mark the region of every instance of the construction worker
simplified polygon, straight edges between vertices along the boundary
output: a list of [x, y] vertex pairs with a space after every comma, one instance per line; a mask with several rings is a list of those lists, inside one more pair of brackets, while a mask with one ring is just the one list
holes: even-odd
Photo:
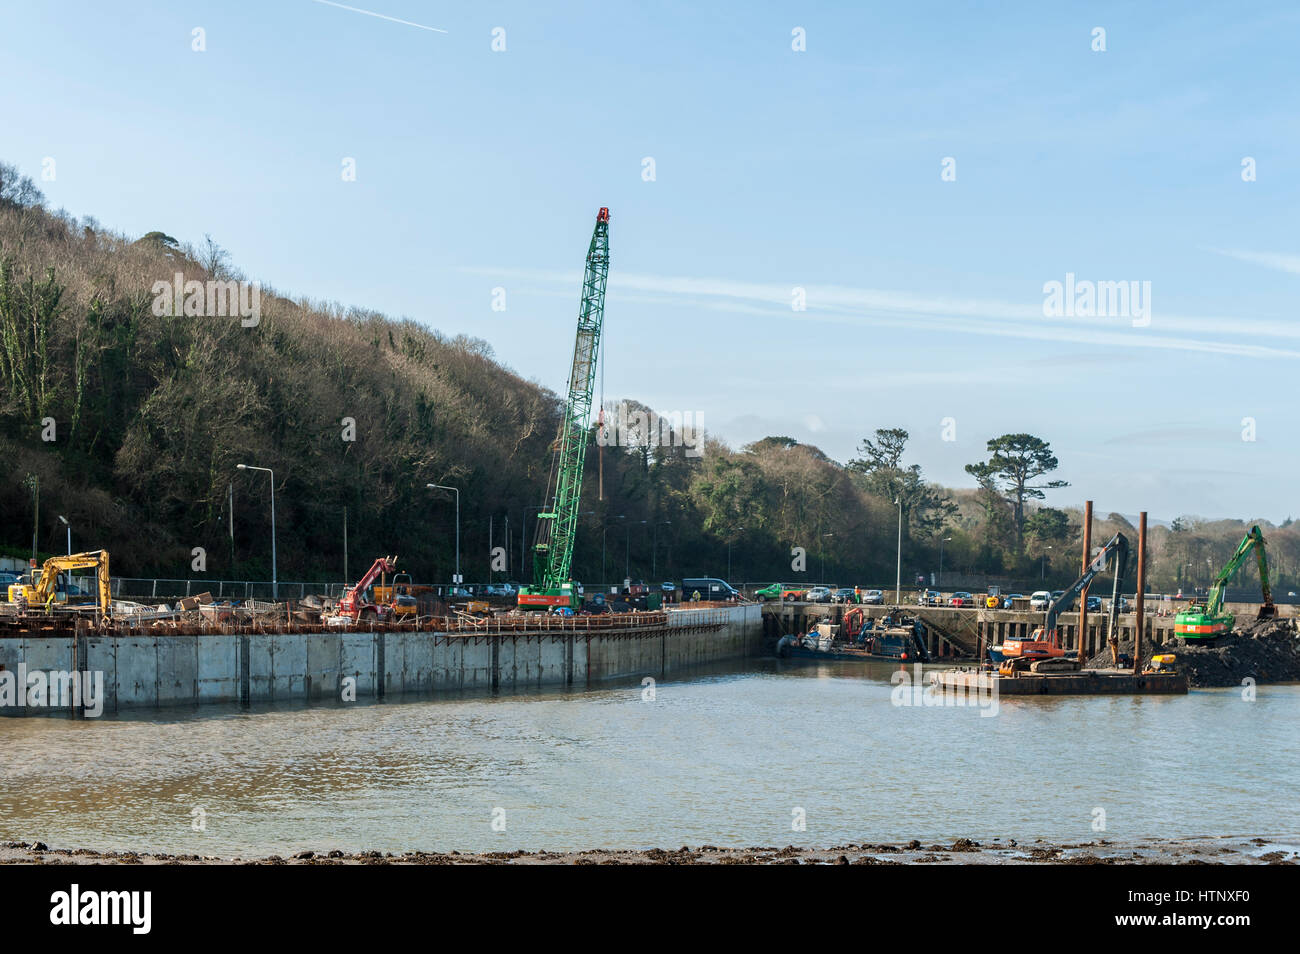
[[699, 602], [701, 599], [701, 595], [698, 589], [692, 592], [691, 601], [694, 602]]

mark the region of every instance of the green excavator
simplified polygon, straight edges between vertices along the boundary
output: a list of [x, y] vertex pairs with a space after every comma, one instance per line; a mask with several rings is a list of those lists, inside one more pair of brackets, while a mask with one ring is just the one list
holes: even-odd
[[1230, 632], [1235, 625], [1235, 616], [1224, 611], [1225, 590], [1229, 581], [1254, 550], [1257, 558], [1263, 601], [1257, 617], [1268, 618], [1277, 615], [1271, 594], [1264, 540], [1259, 525], [1254, 525], [1247, 533], [1231, 558], [1217, 577], [1206, 598], [1194, 600], [1175, 617], [1175, 637], [1203, 643], [1214, 640]]

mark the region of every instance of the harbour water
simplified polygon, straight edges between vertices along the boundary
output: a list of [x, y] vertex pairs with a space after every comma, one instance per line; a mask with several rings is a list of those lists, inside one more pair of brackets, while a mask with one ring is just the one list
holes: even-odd
[[994, 717], [975, 707], [899, 706], [890, 676], [899, 666], [881, 663], [813, 663], [762, 659], [648, 686], [633, 678], [585, 691], [389, 700], [381, 703], [153, 711], [81, 721], [58, 717], [0, 719], [0, 841], [41, 840], [53, 846], [251, 857], [311, 850], [462, 851], [772, 845], [826, 846], [848, 842], [975, 840], [1117, 841], [1207, 835], [1300, 835], [1300, 810], [1293, 796], [1300, 782], [1300, 685], [1260, 686], [1251, 701], [1239, 690], [1193, 690], [1188, 696], [1001, 698]]

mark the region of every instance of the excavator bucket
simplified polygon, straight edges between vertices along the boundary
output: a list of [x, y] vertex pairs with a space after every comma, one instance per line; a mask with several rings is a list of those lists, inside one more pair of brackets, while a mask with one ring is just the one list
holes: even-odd
[[1272, 618], [1276, 616], [1276, 607], [1272, 602], [1268, 603], [1262, 604], [1257, 614], [1257, 618], [1261, 619]]

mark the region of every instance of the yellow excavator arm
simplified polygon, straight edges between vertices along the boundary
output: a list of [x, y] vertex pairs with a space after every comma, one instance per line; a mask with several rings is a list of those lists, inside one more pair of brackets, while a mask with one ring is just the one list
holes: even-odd
[[106, 616], [111, 614], [112, 604], [109, 567], [109, 553], [105, 549], [49, 558], [44, 564], [34, 588], [37, 606], [43, 607], [51, 602], [55, 594], [58, 577], [60, 573], [81, 569], [95, 568], [97, 581], [97, 601], [100, 612]]

